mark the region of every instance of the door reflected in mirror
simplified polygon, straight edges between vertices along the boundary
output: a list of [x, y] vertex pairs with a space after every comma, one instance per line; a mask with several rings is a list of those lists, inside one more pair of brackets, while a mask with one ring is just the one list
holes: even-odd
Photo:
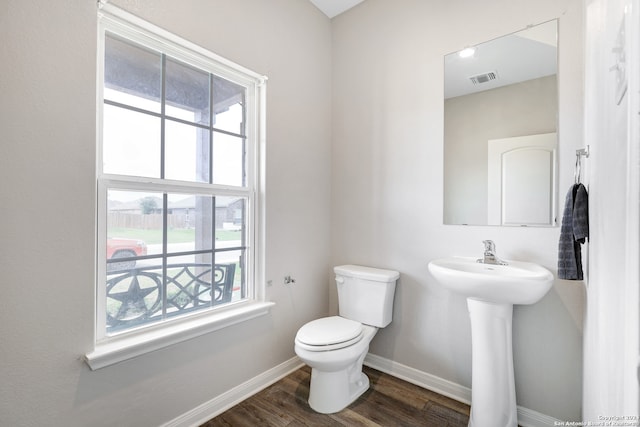
[[444, 224], [526, 226], [557, 226], [557, 147], [558, 99], [557, 76], [557, 19], [444, 56], [445, 57], [444, 120]]

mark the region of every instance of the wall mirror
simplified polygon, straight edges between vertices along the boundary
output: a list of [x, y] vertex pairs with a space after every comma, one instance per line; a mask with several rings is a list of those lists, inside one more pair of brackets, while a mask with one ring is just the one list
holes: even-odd
[[524, 226], [557, 226], [557, 151], [558, 95], [557, 72], [557, 19], [446, 55], [444, 59], [444, 224]]

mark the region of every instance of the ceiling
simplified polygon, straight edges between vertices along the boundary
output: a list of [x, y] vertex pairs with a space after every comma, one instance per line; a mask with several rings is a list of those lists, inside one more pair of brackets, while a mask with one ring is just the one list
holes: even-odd
[[[524, 30], [495, 39], [475, 46], [476, 50], [475, 55], [469, 58], [460, 58], [457, 53], [446, 55], [444, 59], [445, 71], [445, 99], [486, 90], [552, 75], [557, 74], [557, 22], [553, 20], [536, 26], [531, 26]], [[479, 83], [470, 78], [490, 74], [496, 78]]]
[[363, 0], [310, 0], [313, 4], [330, 18], [332, 18], [340, 14], [362, 2]]

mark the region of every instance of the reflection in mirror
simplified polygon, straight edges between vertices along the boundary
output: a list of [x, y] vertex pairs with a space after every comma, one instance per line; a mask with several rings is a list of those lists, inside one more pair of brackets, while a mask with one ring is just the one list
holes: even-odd
[[558, 108], [557, 79], [557, 21], [553, 20], [515, 33], [450, 54], [445, 56], [444, 121], [444, 224], [534, 226], [557, 226], [557, 202], [556, 165]]

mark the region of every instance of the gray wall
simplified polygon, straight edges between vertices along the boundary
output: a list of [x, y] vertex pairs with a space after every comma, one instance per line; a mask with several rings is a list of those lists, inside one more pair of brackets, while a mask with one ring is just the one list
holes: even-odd
[[[92, 372], [80, 358], [92, 349], [94, 314], [96, 75], [97, 13], [95, 1], [31, 2], [8, 0], [0, 5], [0, 55], [3, 59], [0, 75], [0, 126], [2, 133], [0, 148], [0, 200], [5, 204], [0, 219], [0, 258], [3, 307], [0, 311], [0, 424], [10, 426], [159, 426], [294, 356], [293, 337], [303, 323], [328, 313], [330, 168], [331, 22], [309, 2], [297, 0], [187, 1], [152, 0], [112, 1], [138, 16], [240, 64], [269, 77], [267, 97], [267, 279], [274, 280], [266, 295], [277, 304], [269, 315]], [[295, 288], [282, 285], [284, 274], [291, 274], [296, 280]]]
[[[443, 55], [553, 18], [559, 18], [559, 123], [560, 191], [563, 197], [572, 179], [576, 147], [582, 146], [583, 4], [581, 0], [495, 0], [490, 2], [401, 0], [368, 0], [333, 20], [333, 110], [332, 263], [357, 263], [395, 269], [403, 273], [397, 288], [393, 323], [373, 339], [371, 353], [468, 387], [471, 383], [471, 347], [469, 319], [464, 299], [444, 291], [427, 272], [428, 260], [451, 255], [480, 256], [483, 238], [495, 240], [499, 257], [533, 261], [555, 271], [559, 228], [531, 229], [442, 225], [443, 199]], [[514, 308], [514, 356], [518, 404], [561, 420], [581, 419], [581, 390], [583, 283], [556, 281], [551, 291], [537, 305]], [[332, 308], [337, 299], [332, 292]]]

